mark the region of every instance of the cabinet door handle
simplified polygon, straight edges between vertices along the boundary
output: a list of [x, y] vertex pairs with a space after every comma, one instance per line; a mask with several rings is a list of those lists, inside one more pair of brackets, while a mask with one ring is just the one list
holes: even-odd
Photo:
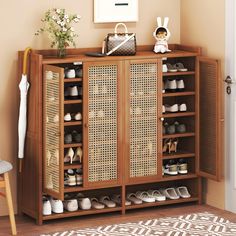
[[164, 119], [163, 116], [162, 118], [161, 116], [160, 121], [162, 121], [163, 123]]
[[86, 122], [84, 126], [86, 127], [84, 128], [86, 128], [90, 127], [89, 126]]

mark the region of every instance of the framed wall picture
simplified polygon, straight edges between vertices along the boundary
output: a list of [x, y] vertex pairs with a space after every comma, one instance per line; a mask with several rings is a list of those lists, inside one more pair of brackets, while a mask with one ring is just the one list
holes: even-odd
[[138, 0], [94, 0], [94, 22], [97, 23], [120, 22], [134, 22], [138, 21]]

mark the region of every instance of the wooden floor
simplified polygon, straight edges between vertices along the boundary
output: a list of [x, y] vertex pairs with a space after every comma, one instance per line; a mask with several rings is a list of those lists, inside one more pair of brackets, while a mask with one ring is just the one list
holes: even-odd
[[[214, 208], [209, 206], [203, 205], [185, 205], [179, 206], [173, 206], [157, 207], [150, 209], [133, 210], [124, 215], [117, 213], [98, 215], [78, 217], [71, 218], [60, 220], [47, 221], [41, 226], [36, 225], [34, 220], [26, 216], [16, 216], [16, 219], [18, 235], [31, 236], [37, 235], [44, 234], [57, 231], [64, 231], [72, 229], [76, 229], [88, 227], [95, 227], [101, 225], [131, 222], [148, 219], [158, 218], [162, 217], [173, 216], [184, 214], [207, 211], [211, 213], [216, 214], [236, 223], [236, 214]], [[0, 217], [0, 236], [10, 235], [10, 225], [8, 217]]]

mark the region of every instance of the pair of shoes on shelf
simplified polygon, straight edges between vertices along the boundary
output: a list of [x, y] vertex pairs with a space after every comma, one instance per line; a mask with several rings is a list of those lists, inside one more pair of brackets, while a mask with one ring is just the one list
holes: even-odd
[[61, 200], [58, 200], [56, 199], [43, 196], [43, 215], [51, 215], [53, 211], [53, 213], [63, 213], [63, 204]]
[[64, 95], [66, 99], [76, 99], [81, 98], [82, 94], [83, 94], [83, 90], [81, 86], [79, 86], [73, 85], [75, 86], [70, 86], [65, 88]]
[[167, 122], [164, 123], [163, 128], [163, 134], [170, 134], [181, 133], [185, 133], [186, 131], [186, 125], [184, 124], [180, 124], [180, 123], [176, 121], [172, 124], [168, 124]]
[[188, 69], [184, 67], [183, 63], [179, 63], [181, 62], [177, 63], [173, 65], [169, 63], [166, 63], [167, 68], [167, 72], [178, 72], [176, 71], [180, 72], [184, 72], [188, 71]]
[[74, 120], [78, 121], [82, 120], [82, 114], [79, 112], [75, 113], [76, 114], [72, 113], [66, 113], [64, 117], [64, 121], [69, 121]]
[[72, 186], [77, 186], [75, 185], [79, 186], [83, 184], [83, 182], [82, 169], [69, 169], [65, 172], [64, 177], [64, 185], [67, 186], [71, 187]]
[[177, 92], [184, 91], [185, 87], [185, 85], [183, 79], [168, 79], [166, 80], [165, 81], [164, 86], [165, 92]]
[[184, 103], [183, 103], [179, 105], [177, 104], [175, 104], [171, 106], [171, 105], [166, 104], [162, 106], [162, 111], [163, 113], [168, 112], [172, 113], [177, 112], [186, 112], [187, 110], [187, 105]]
[[166, 152], [170, 153], [173, 152], [177, 152], [178, 140], [178, 138], [174, 138], [172, 139], [165, 139], [164, 142], [163, 149], [163, 153]]
[[81, 147], [77, 147], [75, 151], [75, 153], [73, 149], [74, 148], [69, 148], [66, 153], [64, 157], [64, 163], [68, 163], [72, 164], [73, 162], [77, 162], [82, 163], [82, 158], [83, 152]]
[[127, 196], [127, 200], [128, 200], [132, 203], [138, 205], [138, 204], [142, 204], [144, 202], [148, 203], [152, 203], [156, 201], [164, 201], [166, 200], [165, 196], [159, 191], [157, 190], [150, 190], [146, 191], [138, 191], [135, 193], [128, 193]]
[[78, 132], [75, 130], [74, 130], [70, 133], [66, 133], [64, 137], [64, 142], [65, 144], [78, 143], [82, 142], [82, 134]]
[[183, 198], [189, 198], [192, 196], [189, 193], [189, 192], [186, 186], [179, 186], [181, 187], [173, 188], [174, 187], [164, 189], [160, 189], [160, 191], [165, 197], [166, 195], [166, 198], [173, 200], [179, 199], [180, 197]]
[[177, 160], [179, 161], [173, 160], [169, 160], [168, 162], [164, 167], [164, 174], [171, 175], [183, 174], [187, 174], [188, 172], [188, 166], [186, 160], [182, 159]]

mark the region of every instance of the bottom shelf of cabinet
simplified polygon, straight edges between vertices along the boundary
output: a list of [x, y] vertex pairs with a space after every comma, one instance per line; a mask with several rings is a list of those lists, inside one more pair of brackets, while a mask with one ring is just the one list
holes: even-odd
[[191, 197], [189, 198], [182, 198], [174, 200], [167, 200], [158, 202], [148, 203], [142, 203], [142, 204], [126, 206], [127, 211], [129, 209], [147, 208], [145, 207], [148, 207], [159, 206], [175, 204], [183, 203], [194, 202], [199, 201], [199, 198], [197, 197]]
[[84, 210], [80, 210], [72, 212], [65, 211], [65, 212], [58, 214], [54, 213], [50, 215], [46, 216], [43, 216], [43, 220], [50, 220], [62, 218], [77, 216], [88, 215], [103, 213], [116, 212], [118, 212], [122, 210], [122, 208], [120, 207], [116, 207], [114, 208], [106, 208], [97, 210], [97, 209]]
[[[122, 211], [122, 207], [117, 207], [113, 208], [106, 208], [98, 210], [96, 209], [84, 210], [80, 210], [72, 212], [65, 211], [65, 212], [58, 214], [53, 213], [53, 214], [47, 216], [43, 216], [43, 221], [47, 220], [51, 220], [55, 219], [71, 217], [78, 216], [89, 215], [106, 213], [115, 212], [120, 212]], [[199, 199], [198, 197], [189, 197], [191, 198], [182, 199], [184, 198], [173, 200], [167, 200], [159, 202], [149, 203], [143, 203], [138, 205], [134, 205], [126, 206], [125, 208], [126, 210], [153, 207], [168, 205], [184, 203], [196, 202], [200, 200]]]

